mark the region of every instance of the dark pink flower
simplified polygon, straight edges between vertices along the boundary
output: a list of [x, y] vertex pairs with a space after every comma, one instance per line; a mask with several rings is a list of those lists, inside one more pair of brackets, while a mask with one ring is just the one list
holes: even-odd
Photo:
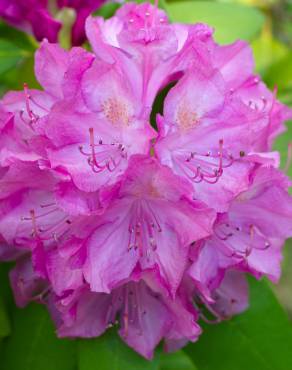
[[107, 0], [58, 0], [58, 5], [61, 10], [64, 7], [74, 9], [76, 18], [72, 30], [72, 45], [79, 45], [83, 44], [86, 39], [85, 30], [85, 22], [87, 17], [93, 12], [100, 8]]
[[85, 31], [85, 21], [88, 16], [102, 5], [107, 0], [58, 0], [56, 6], [50, 5], [48, 0], [31, 0], [27, 1], [21, 0], [0, 0], [0, 16], [9, 23], [14, 26], [29, 33], [33, 33], [38, 41], [41, 41], [45, 38], [52, 42], [57, 42], [59, 33], [63, 23], [58, 18], [58, 12], [65, 7], [73, 9], [75, 12], [75, 19], [72, 31], [72, 45], [80, 45], [86, 40]]
[[46, 38], [51, 42], [56, 42], [58, 33], [61, 28], [61, 23], [53, 18], [48, 9], [47, 0], [31, 0], [27, 1], [19, 0], [0, 0], [0, 16], [14, 26], [30, 33], [34, 33], [35, 37], [40, 41], [44, 38]]

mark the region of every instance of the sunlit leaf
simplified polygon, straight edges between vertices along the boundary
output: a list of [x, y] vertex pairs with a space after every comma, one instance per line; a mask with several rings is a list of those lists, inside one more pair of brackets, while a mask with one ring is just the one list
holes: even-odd
[[256, 64], [256, 70], [264, 77], [270, 65], [275, 63], [279, 61], [287, 55], [289, 49], [283, 44], [273, 37], [272, 31], [271, 27], [266, 26], [260, 36], [253, 41], [252, 44], [253, 51]]
[[271, 87], [275, 85], [277, 85], [280, 90], [283, 89], [290, 87], [292, 88], [292, 52], [288, 54], [283, 58], [277, 62], [271, 65], [266, 74], [266, 80]]
[[227, 4], [208, 1], [190, 1], [180, 1], [167, 4], [167, 9], [169, 13], [171, 20], [177, 22], [191, 23], [202, 22], [206, 23], [215, 28], [215, 38], [218, 42], [225, 43], [229, 43], [234, 41], [237, 39], [252, 40], [260, 31], [264, 22], [264, 17], [260, 11], [254, 8], [238, 4]]
[[28, 56], [29, 55], [27, 51], [21, 49], [17, 46], [11, 42], [4, 39], [0, 39], [0, 75], [11, 69], [16, 67], [21, 61], [23, 58]]
[[117, 10], [118, 8], [119, 10], [120, 4], [118, 3], [112, 3], [108, 2], [110, 3], [106, 3], [93, 13], [94, 16], [100, 16], [106, 19], [107, 19], [113, 16]]

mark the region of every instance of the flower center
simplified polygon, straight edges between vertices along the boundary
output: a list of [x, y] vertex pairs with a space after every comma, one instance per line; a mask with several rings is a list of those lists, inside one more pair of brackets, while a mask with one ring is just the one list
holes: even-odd
[[128, 111], [127, 104], [120, 99], [119, 99], [115, 97], [111, 97], [109, 98], [103, 102], [102, 107], [105, 116], [108, 120], [113, 126], [128, 126], [130, 123], [130, 116]]
[[131, 214], [133, 215], [130, 219], [129, 227], [128, 230], [129, 234], [128, 247], [128, 251], [134, 249], [139, 251], [140, 257], [146, 256], [146, 257], [149, 262], [152, 253], [157, 249], [157, 241], [156, 243], [157, 234], [163, 232], [159, 221], [149, 202], [144, 200], [135, 201], [132, 207]]
[[199, 124], [199, 121], [197, 113], [191, 110], [190, 110], [189, 106], [185, 103], [184, 103], [179, 106], [177, 111], [176, 122], [179, 127], [182, 131], [187, 131], [193, 128]]

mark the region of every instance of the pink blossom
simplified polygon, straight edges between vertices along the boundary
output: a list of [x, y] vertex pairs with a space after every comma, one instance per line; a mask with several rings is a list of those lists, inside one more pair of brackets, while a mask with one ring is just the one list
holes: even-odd
[[[248, 290], [246, 274], [278, 280], [281, 272], [282, 247], [286, 238], [292, 235], [292, 202], [288, 192], [290, 181], [279, 169], [280, 154], [270, 150], [274, 139], [284, 128], [284, 121], [292, 116], [291, 110], [281, 104], [253, 72], [253, 60], [249, 46], [241, 41], [222, 47], [213, 42], [212, 29], [203, 24], [191, 25], [171, 24], [163, 11], [148, 3], [124, 5], [110, 20], [89, 17], [86, 22], [86, 31], [94, 52], [78, 48], [67, 51], [44, 40], [35, 56], [35, 74], [43, 90], [32, 90], [25, 84], [23, 92], [8, 92], [0, 102], [0, 256], [2, 261], [17, 260], [10, 276], [17, 304], [23, 306], [33, 299], [46, 304], [57, 326], [59, 336], [82, 337], [97, 337], [114, 324], [119, 324], [119, 334], [126, 343], [148, 359], [162, 339], [165, 351], [173, 351], [198, 338], [201, 330], [197, 323], [199, 319], [218, 322], [240, 313], [248, 307]], [[166, 86], [168, 91], [161, 114], [156, 117], [157, 133], [149, 122], [155, 96]]]
[[174, 300], [170, 300], [165, 294], [163, 287], [157, 284], [157, 280], [151, 271], [135, 275], [131, 281], [126, 282], [121, 286], [113, 290], [110, 294], [94, 293], [85, 285], [71, 293], [59, 298], [55, 297], [55, 306], [57, 310], [54, 314], [59, 325], [58, 332], [59, 336], [80, 337], [95, 337], [101, 335], [105, 330], [119, 323], [119, 334], [126, 343], [148, 359], [152, 358], [155, 347], [162, 339], [168, 341], [188, 340], [195, 341], [201, 331], [196, 321], [197, 314], [195, 310], [187, 307], [179, 296]]
[[127, 3], [117, 11], [115, 16], [108, 20], [99, 17], [95, 18], [89, 17], [86, 23], [87, 36], [96, 55], [103, 60], [109, 63], [119, 64], [127, 78], [142, 89], [142, 101], [145, 107], [150, 111], [155, 96], [159, 90], [182, 73], [188, 65], [192, 63], [194, 57], [202, 54], [206, 49], [212, 31], [208, 26], [199, 24], [192, 26], [188, 26], [181, 24], [170, 24], [167, 17], [166, 13], [149, 3], [144, 3], [140, 5], [133, 3]]
[[[132, 157], [128, 169], [120, 183], [116, 185], [114, 200], [98, 218], [91, 217], [86, 220], [87, 230], [83, 229], [83, 238], [76, 232], [76, 237], [68, 241], [49, 258], [50, 264], [50, 275], [56, 284], [55, 290], [61, 293], [68, 289], [66, 279], [56, 280], [58, 270], [64, 271], [76, 268], [76, 276], [78, 280], [82, 272], [92, 291], [109, 293], [112, 289], [128, 278], [138, 265], [143, 270], [156, 267], [159, 275], [171, 294], [175, 295], [176, 290], [180, 283], [188, 260], [189, 244], [210, 235], [215, 214], [199, 202], [193, 201], [187, 197], [191, 189], [181, 180], [172, 174], [170, 170], [160, 165], [153, 159], [145, 157]], [[75, 219], [71, 219], [71, 229]], [[79, 264], [73, 263], [79, 259]], [[64, 266], [61, 270], [60, 264]]]
[[[290, 183], [286, 177], [275, 169], [262, 167], [253, 173], [249, 189], [238, 195], [232, 202], [228, 213], [219, 215], [214, 227], [214, 235], [202, 242], [193, 255], [193, 263], [188, 272], [195, 282], [197, 287], [207, 299], [211, 299], [211, 292], [220, 282], [226, 270], [233, 268], [251, 273], [257, 278], [265, 275], [275, 282], [280, 278], [282, 254], [281, 252], [286, 238], [291, 237], [292, 231], [291, 219], [292, 213], [292, 201], [286, 190]], [[275, 223], [275, 215], [277, 215], [277, 220]]]
[[[150, 139], [154, 137], [155, 133], [150, 126], [140, 101], [140, 91], [130, 84], [119, 68], [96, 60], [93, 64], [84, 74], [81, 85], [82, 98], [85, 102], [80, 109], [72, 109], [72, 102], [62, 102], [53, 108], [46, 123], [46, 134], [54, 144], [56, 148], [48, 151], [48, 156], [51, 166], [57, 170], [66, 171], [72, 176], [73, 181], [80, 190], [89, 191], [95, 191], [104, 185], [113, 183], [126, 169], [129, 158], [135, 153], [147, 154], [150, 149]], [[81, 126], [79, 124], [80, 120], [85, 123]]]

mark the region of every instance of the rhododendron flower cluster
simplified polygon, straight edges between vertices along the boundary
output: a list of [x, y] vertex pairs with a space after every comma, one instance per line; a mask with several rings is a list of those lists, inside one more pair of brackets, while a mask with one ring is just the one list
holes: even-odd
[[[281, 249], [286, 238], [292, 236], [292, 199], [287, 192], [291, 182], [279, 169], [279, 154], [271, 149], [273, 141], [284, 129], [284, 121], [292, 116], [292, 112], [276, 99], [276, 91], [270, 92], [255, 74], [251, 50], [245, 42], [239, 41], [222, 47], [213, 40], [213, 30], [204, 24], [186, 25], [169, 23], [165, 13], [149, 3], [139, 5], [128, 3], [120, 8], [110, 20], [89, 17], [86, 22], [86, 30], [93, 52], [76, 47], [68, 51], [44, 40], [35, 56], [35, 74], [44, 90], [34, 90], [25, 85], [23, 92], [8, 92], [1, 101], [0, 122], [0, 254], [2, 260], [17, 260], [10, 276], [17, 304], [23, 306], [33, 299], [46, 304], [55, 322], [59, 337], [97, 337], [113, 326], [117, 326], [119, 334], [128, 345], [147, 358], [151, 358], [158, 343], [163, 339], [166, 352], [176, 350], [190, 341], [196, 341], [201, 332], [199, 318], [217, 322], [245, 310], [248, 305], [248, 289], [244, 274], [248, 273], [258, 278], [266, 276], [274, 282], [280, 278]], [[150, 116], [155, 98], [164, 87], [169, 90], [164, 101], [163, 112], [156, 117], [157, 131], [150, 125]]]
[[57, 42], [59, 32], [62, 26], [62, 22], [58, 14], [62, 9], [67, 8], [74, 10], [75, 18], [74, 24], [72, 30], [72, 41], [73, 45], [81, 45], [85, 40], [84, 26], [86, 18], [90, 15], [90, 13], [97, 10], [106, 0], [25, 0], [0, 0], [0, 16], [12, 25], [25, 31], [34, 34], [36, 38], [40, 41], [44, 38], [48, 39], [51, 42]]

